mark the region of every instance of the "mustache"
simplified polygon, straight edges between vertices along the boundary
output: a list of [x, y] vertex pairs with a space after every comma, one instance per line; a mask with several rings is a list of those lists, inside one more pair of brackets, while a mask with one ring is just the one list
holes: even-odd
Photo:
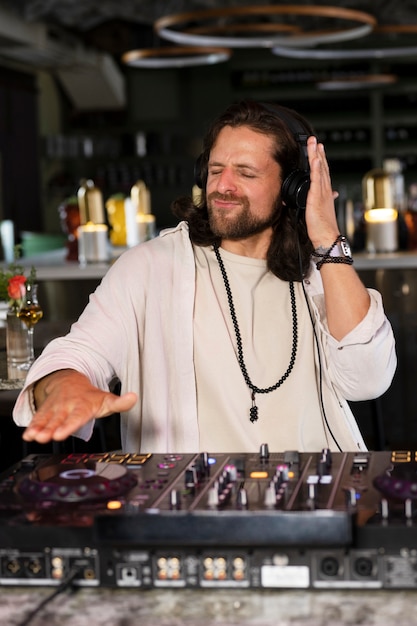
[[218, 200], [226, 202], [242, 202], [242, 198], [233, 194], [222, 194], [219, 192], [215, 191], [211, 193], [207, 196], [208, 203], [214, 200]]

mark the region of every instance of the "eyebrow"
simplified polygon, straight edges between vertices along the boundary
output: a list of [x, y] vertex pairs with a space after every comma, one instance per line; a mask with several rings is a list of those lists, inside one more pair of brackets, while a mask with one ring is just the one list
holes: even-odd
[[[249, 169], [255, 173], [261, 171], [261, 168], [258, 168], [252, 165], [245, 163], [238, 163], [232, 166], [238, 169]], [[208, 167], [225, 167], [224, 163], [216, 161], [209, 161], [208, 163]]]

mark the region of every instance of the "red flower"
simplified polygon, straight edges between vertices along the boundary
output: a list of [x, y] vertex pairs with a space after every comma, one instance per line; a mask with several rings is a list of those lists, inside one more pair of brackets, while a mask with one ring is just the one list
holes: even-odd
[[18, 300], [24, 297], [26, 291], [25, 284], [27, 280], [25, 276], [21, 275], [15, 275], [10, 278], [8, 282], [8, 296], [14, 300]]

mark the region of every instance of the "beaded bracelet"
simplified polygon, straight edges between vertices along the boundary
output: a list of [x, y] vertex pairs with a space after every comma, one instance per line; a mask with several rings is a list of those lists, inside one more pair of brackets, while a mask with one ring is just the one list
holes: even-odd
[[352, 265], [353, 263], [353, 258], [351, 257], [324, 257], [324, 258], [317, 262], [316, 265], [317, 269], [320, 270], [323, 264], [328, 263], [335, 263]]
[[337, 244], [338, 243], [343, 239], [342, 235], [338, 235], [338, 236], [334, 242], [333, 242], [329, 248], [325, 249], [324, 247], [320, 246], [321, 247], [315, 249], [312, 254], [315, 256], [320, 257], [324, 257], [330, 255], [331, 252]]
[[[320, 248], [316, 249], [313, 253], [313, 255], [321, 258], [316, 264], [317, 269], [320, 270], [323, 264], [328, 263], [339, 263], [351, 265], [353, 264], [353, 258], [350, 256], [331, 256], [331, 252], [337, 244], [345, 239], [342, 235], [339, 235], [330, 247], [322, 253], [323, 252], [319, 252]], [[347, 250], [349, 250], [349, 246], [347, 244]]]

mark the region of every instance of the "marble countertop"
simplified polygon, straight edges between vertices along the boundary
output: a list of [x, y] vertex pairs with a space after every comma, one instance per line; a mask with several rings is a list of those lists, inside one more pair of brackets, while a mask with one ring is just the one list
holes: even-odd
[[121, 249], [112, 253], [111, 261], [107, 262], [90, 263], [83, 265], [76, 261], [66, 261], [66, 249], [59, 249], [32, 256], [24, 257], [18, 261], [22, 266], [30, 268], [32, 266], [36, 267], [37, 279], [41, 281], [52, 280], [69, 280], [74, 279], [79, 280], [100, 279], [105, 275], [111, 264], [125, 249]]
[[[84, 588], [72, 592], [67, 590], [47, 604], [30, 622], [30, 626], [120, 626], [256, 626], [377, 626], [389, 624], [405, 625], [415, 623], [415, 591], [361, 590], [330, 590], [326, 591], [276, 590], [151, 590], [147, 591], [100, 589], [94, 590]], [[0, 623], [9, 626], [19, 626], [36, 607], [52, 593], [51, 589], [4, 588], [0, 588]]]

